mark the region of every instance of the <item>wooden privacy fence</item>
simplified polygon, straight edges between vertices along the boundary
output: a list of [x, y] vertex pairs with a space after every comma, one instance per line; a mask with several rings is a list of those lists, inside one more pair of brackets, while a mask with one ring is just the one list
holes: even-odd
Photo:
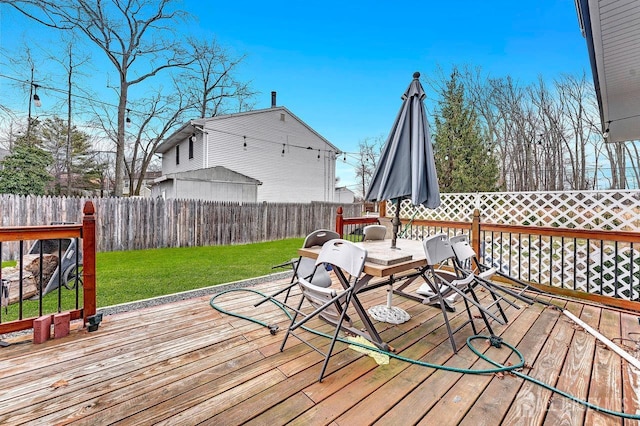
[[[0, 195], [0, 226], [30, 226], [64, 222], [79, 223], [82, 217], [82, 207], [86, 201], [92, 201], [96, 209], [96, 242], [98, 251], [114, 251], [153, 248], [241, 244], [305, 236], [313, 230], [322, 228], [333, 229], [335, 225], [335, 214], [338, 204], [330, 203], [240, 203], [154, 198], [79, 198]], [[4, 259], [17, 259], [18, 245], [9, 243], [4, 245], [2, 254]], [[361, 214], [361, 204], [343, 205], [346, 215], [357, 216]]]

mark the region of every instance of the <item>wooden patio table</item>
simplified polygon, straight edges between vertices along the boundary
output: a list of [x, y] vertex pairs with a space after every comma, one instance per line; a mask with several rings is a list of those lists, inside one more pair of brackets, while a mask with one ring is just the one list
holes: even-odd
[[[418, 274], [417, 270], [426, 265], [426, 259], [422, 242], [417, 240], [397, 239], [395, 250], [391, 248], [391, 240], [373, 240], [354, 243], [368, 251], [363, 271], [364, 275], [359, 280], [361, 287], [357, 294], [384, 286], [390, 286], [388, 296], [391, 297], [392, 292], [416, 300], [420, 300], [420, 298], [392, 288], [393, 284], [400, 280]], [[362, 306], [356, 294], [352, 296], [353, 305], [364, 325], [374, 344], [384, 350], [394, 350], [388, 344], [383, 341], [377, 332], [367, 312]], [[316, 246], [308, 248], [301, 248], [297, 250], [300, 256], [316, 259], [322, 247]], [[374, 278], [386, 278], [385, 280], [370, 282]], [[345, 286], [347, 281], [340, 279], [341, 284]], [[417, 271], [413, 274], [403, 274], [411, 271]], [[401, 273], [401, 278], [396, 277]]]

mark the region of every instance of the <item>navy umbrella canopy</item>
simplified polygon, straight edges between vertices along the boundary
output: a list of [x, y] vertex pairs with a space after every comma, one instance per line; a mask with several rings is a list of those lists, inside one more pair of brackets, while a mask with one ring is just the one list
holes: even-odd
[[415, 72], [411, 83], [402, 97], [403, 103], [385, 144], [365, 198], [368, 201], [376, 201], [391, 200], [396, 202], [396, 215], [393, 222], [394, 226], [392, 245], [394, 249], [400, 223], [399, 216], [400, 201], [404, 199], [410, 199], [413, 205], [422, 205], [429, 208], [437, 208], [440, 204], [440, 195], [429, 129], [423, 100], [426, 96], [419, 79], [421, 73]]

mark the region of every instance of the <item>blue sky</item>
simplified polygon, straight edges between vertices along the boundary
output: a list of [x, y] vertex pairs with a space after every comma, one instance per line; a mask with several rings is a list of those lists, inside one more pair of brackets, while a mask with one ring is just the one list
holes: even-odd
[[[326, 0], [321, 2], [263, 1], [212, 1], [186, 0], [182, 7], [198, 17], [197, 24], [185, 26], [185, 30], [199, 37], [216, 39], [231, 52], [248, 55], [240, 71], [242, 79], [252, 81], [253, 88], [259, 92], [256, 108], [270, 107], [270, 91], [277, 91], [278, 105], [285, 106], [340, 149], [349, 152], [357, 151], [358, 142], [366, 138], [386, 137], [400, 106], [400, 97], [410, 82], [414, 70], [429, 78], [437, 69], [450, 70], [452, 65], [480, 66], [484, 72], [496, 77], [510, 77], [526, 85], [540, 77], [550, 81], [564, 74], [590, 73], [586, 45], [579, 29], [573, 0], [499, 1], [371, 1]], [[43, 30], [18, 15], [5, 5], [0, 5], [0, 45], [6, 55], [26, 40], [46, 45], [47, 40], [41, 38]], [[336, 172], [344, 185], [353, 181], [350, 165], [339, 160]], [[433, 111], [433, 100], [426, 85], [428, 111]], [[0, 92], [7, 89], [7, 83], [0, 78]], [[10, 70], [1, 70], [0, 74], [12, 74]]]

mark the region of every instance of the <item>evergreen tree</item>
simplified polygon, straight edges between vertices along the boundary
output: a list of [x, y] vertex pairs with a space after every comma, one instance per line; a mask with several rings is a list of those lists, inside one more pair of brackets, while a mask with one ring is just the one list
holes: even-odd
[[46, 120], [41, 125], [41, 132], [44, 148], [51, 153], [53, 161], [48, 169], [53, 178], [50, 192], [56, 195], [81, 195], [84, 190], [89, 191], [99, 189], [101, 173], [90, 152], [91, 148], [88, 135], [78, 130], [75, 126], [71, 128], [71, 143], [68, 147], [68, 127], [66, 122], [57, 116]]
[[47, 183], [52, 179], [46, 168], [51, 164], [52, 158], [50, 154], [38, 146], [33, 136], [28, 137], [23, 137], [18, 139], [14, 147], [14, 151], [1, 162], [0, 173], [0, 193], [24, 195], [45, 195]]
[[488, 139], [482, 129], [477, 114], [468, 104], [464, 96], [464, 85], [458, 81], [458, 73], [455, 68], [439, 103], [439, 111], [435, 118], [435, 133], [434, 142], [435, 159], [441, 192], [485, 192], [497, 190], [498, 174], [498, 164], [497, 159], [490, 149]]

